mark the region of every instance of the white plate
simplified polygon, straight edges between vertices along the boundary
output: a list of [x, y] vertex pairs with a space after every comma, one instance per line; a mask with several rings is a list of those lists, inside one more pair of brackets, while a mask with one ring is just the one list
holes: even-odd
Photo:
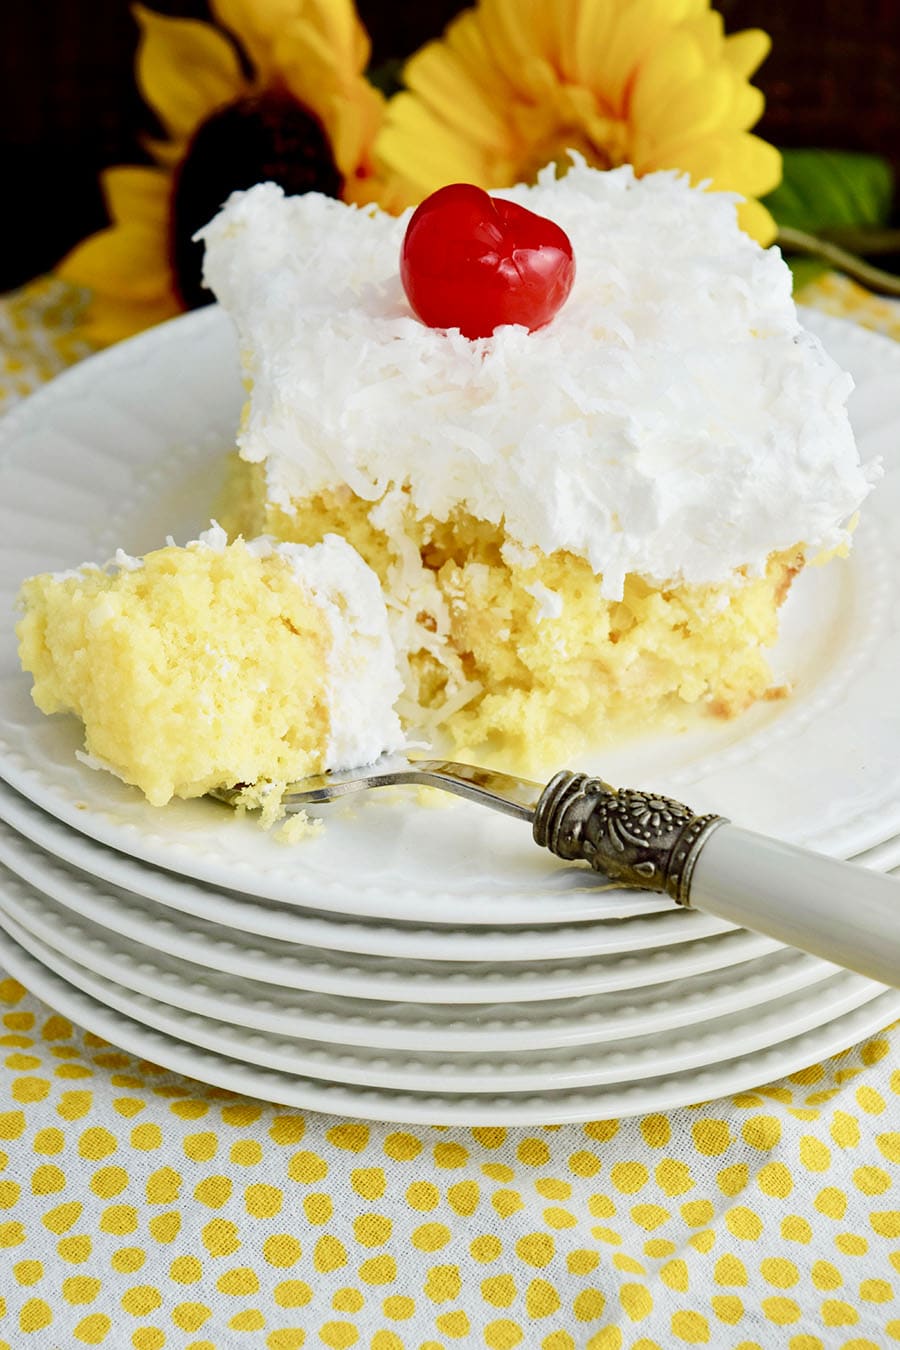
[[279, 1104], [349, 1117], [430, 1125], [477, 1125], [520, 1126], [614, 1118], [665, 1110], [755, 1087], [829, 1056], [882, 1029], [900, 1014], [900, 992], [889, 991], [834, 1021], [768, 1049], [730, 1059], [713, 1067], [626, 1084], [615, 1083], [598, 1088], [528, 1094], [498, 1094], [488, 1099], [472, 1094], [390, 1092], [372, 1088], [355, 1088], [260, 1068], [196, 1047], [152, 1029], [101, 1004], [49, 970], [4, 933], [0, 931], [0, 963], [36, 995], [85, 1028], [153, 1064], [229, 1090]]
[[155, 997], [136, 993], [68, 958], [0, 910], [0, 922], [19, 945], [69, 983], [117, 1011], [186, 1042], [267, 1069], [394, 1091], [431, 1091], [437, 1083], [448, 1092], [486, 1094], [549, 1091], [656, 1077], [674, 1070], [685, 1071], [714, 1064], [737, 1053], [749, 1053], [782, 1041], [785, 1024], [802, 1033], [862, 1006], [885, 990], [854, 974], [836, 971], [828, 982], [828, 1000], [811, 999], [802, 991], [770, 1002], [766, 1008], [732, 1014], [679, 1031], [631, 1037], [611, 1046], [588, 1044], [573, 1048], [504, 1052], [403, 1051], [362, 1049], [254, 1030], [173, 1007]]
[[538, 1002], [477, 1003], [463, 1006], [374, 1000], [361, 996], [328, 995], [299, 991], [210, 969], [74, 917], [33, 887], [0, 871], [0, 906], [46, 945], [74, 959], [79, 965], [133, 991], [205, 1017], [222, 1018], [245, 1028], [344, 1044], [389, 1049], [492, 1052], [611, 1042], [625, 1038], [688, 1027], [746, 1010], [801, 990], [830, 1012], [834, 966], [788, 948], [720, 970], [637, 989]]
[[[525, 826], [462, 803], [447, 811], [425, 811], [383, 800], [330, 811], [324, 835], [290, 850], [209, 801], [177, 803], [158, 811], [110, 775], [91, 772], [73, 758], [81, 735], [73, 719], [45, 719], [31, 704], [26, 680], [18, 673], [12, 627], [16, 588], [27, 573], [108, 556], [119, 543], [138, 553], [161, 543], [168, 532], [183, 540], [206, 523], [241, 400], [232, 335], [221, 312], [208, 310], [181, 318], [92, 359], [59, 378], [3, 421], [0, 437], [0, 776], [67, 824], [126, 853], [211, 883], [321, 910], [454, 925], [532, 924], [596, 917], [603, 904], [593, 877], [534, 849]], [[608, 780], [685, 796], [697, 810], [718, 810], [749, 827], [844, 857], [900, 833], [900, 710], [894, 688], [900, 661], [900, 534], [895, 524], [900, 504], [900, 348], [853, 325], [810, 313], [806, 320], [858, 382], [850, 409], [865, 458], [882, 453], [889, 472], [863, 511], [850, 560], [803, 573], [785, 609], [778, 665], [795, 686], [790, 700], [762, 704], [731, 724], [707, 723], [681, 736], [640, 741], [581, 767], [601, 769]]]
[[[699, 929], [684, 923], [684, 911], [673, 907], [670, 901], [646, 892], [618, 889], [603, 892], [604, 912], [602, 920], [529, 928], [461, 928], [382, 922], [369, 923], [217, 890], [179, 877], [108, 848], [70, 829], [0, 782], [0, 820], [12, 825], [12, 831], [0, 831], [0, 860], [50, 894], [57, 894], [47, 870], [46, 853], [90, 877], [145, 897], [178, 912], [208, 919], [226, 928], [334, 950], [419, 959], [513, 961], [559, 959], [597, 954], [610, 948], [610, 940], [627, 944], [641, 932], [652, 932], [652, 946], [699, 936]], [[900, 863], [900, 837], [896, 837], [857, 857], [859, 864], [885, 871]], [[653, 930], [612, 922], [641, 915], [655, 915]], [[729, 925], [705, 915], [708, 932], [724, 931]], [[38, 846], [38, 853], [28, 851], [25, 840]], [[72, 882], [85, 880], [77, 875], [66, 880]]]
[[[558, 959], [674, 943], [728, 930], [726, 921], [676, 908], [670, 900], [645, 892], [617, 889], [603, 893], [608, 912], [595, 922], [526, 928], [462, 928], [384, 922], [368, 923], [220, 891], [161, 870], [110, 849], [70, 829], [0, 782], [0, 819], [13, 828], [0, 830], [0, 860], [50, 894], [58, 894], [54, 887], [99, 879], [182, 913], [208, 919], [226, 928], [341, 951], [386, 955], [400, 958], [489, 961], [496, 963]], [[67, 865], [52, 869], [51, 858]]]
[[[123, 892], [107, 892], [87, 882], [68, 890], [62, 887], [59, 898], [68, 903], [60, 918], [41, 932], [42, 938], [77, 960], [85, 959], [85, 944], [96, 950], [105, 947], [108, 930], [203, 967], [287, 988], [375, 999], [452, 1004], [537, 1001], [643, 987], [745, 962], [780, 948], [775, 940], [737, 928], [715, 937], [632, 953], [536, 964], [508, 963], [499, 967], [490, 963], [399, 960], [378, 956], [336, 953], [321, 948], [283, 943], [256, 935], [250, 939], [201, 919], [181, 917], [174, 921], [142, 898]], [[26, 925], [52, 901], [33, 887], [15, 887], [13, 873], [0, 865], [0, 902]]]

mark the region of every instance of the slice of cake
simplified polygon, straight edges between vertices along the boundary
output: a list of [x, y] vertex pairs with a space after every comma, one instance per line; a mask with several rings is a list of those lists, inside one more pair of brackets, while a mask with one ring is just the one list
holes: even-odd
[[267, 788], [330, 769], [368, 764], [403, 740], [393, 705], [400, 689], [379, 582], [347, 542], [330, 534], [312, 548], [257, 539], [228, 544], [223, 530], [216, 525], [187, 547], [168, 546], [135, 560], [120, 552], [107, 568], [87, 565], [75, 572], [34, 576], [22, 586], [24, 615], [17, 628], [22, 666], [34, 676], [33, 701], [46, 713], [73, 712], [83, 719], [88, 760], [140, 788], [154, 805], [237, 783]]
[[599, 739], [693, 705], [729, 717], [775, 689], [764, 651], [777, 637], [777, 609], [805, 561], [847, 549], [852, 520], [874, 477], [861, 468], [844, 405], [853, 384], [797, 320], [789, 272], [777, 250], [764, 251], [738, 228], [733, 197], [694, 189], [674, 172], [636, 179], [629, 168], [600, 172], [579, 162], [561, 179], [546, 169], [535, 185], [497, 194], [557, 223], [572, 242], [576, 276], [567, 302], [544, 327], [503, 326], [484, 339], [428, 326], [415, 316], [402, 288], [398, 262], [408, 221], [311, 195], [288, 199], [271, 183], [235, 195], [205, 231], [206, 277], [237, 326], [248, 393], [238, 441], [242, 465], [234, 486], [229, 526], [310, 544], [335, 530], [351, 541], [381, 578], [406, 679], [401, 711], [409, 727], [447, 730], [459, 748], [507, 762], [557, 761]]

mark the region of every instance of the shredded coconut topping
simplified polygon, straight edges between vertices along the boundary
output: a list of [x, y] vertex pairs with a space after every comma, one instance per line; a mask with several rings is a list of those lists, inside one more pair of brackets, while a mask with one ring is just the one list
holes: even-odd
[[570, 298], [549, 326], [533, 333], [512, 325], [481, 341], [426, 327], [412, 315], [399, 280], [397, 259], [409, 215], [395, 219], [373, 208], [360, 210], [315, 194], [289, 199], [272, 183], [234, 195], [205, 231], [207, 280], [237, 325], [252, 396], [238, 440], [245, 460], [266, 462], [270, 499], [281, 505], [342, 483], [374, 503], [406, 483], [415, 511], [444, 520], [460, 505], [485, 522], [503, 522], [509, 540], [527, 549], [570, 551], [589, 560], [608, 598], [619, 598], [625, 574], [633, 571], [656, 583], [723, 581], [739, 566], [759, 573], [771, 551], [804, 543], [814, 552], [846, 543], [847, 525], [876, 475], [861, 469], [845, 408], [852, 381], [801, 326], [792, 300], [790, 274], [777, 249], [762, 250], [736, 224], [735, 197], [696, 189], [674, 171], [636, 179], [631, 169], [595, 171], [578, 158], [562, 180], [548, 166], [535, 185], [498, 193], [558, 222], [572, 239], [578, 272]]

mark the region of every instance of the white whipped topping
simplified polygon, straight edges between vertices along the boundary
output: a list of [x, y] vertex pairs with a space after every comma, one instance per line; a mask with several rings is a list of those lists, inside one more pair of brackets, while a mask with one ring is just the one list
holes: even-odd
[[877, 474], [860, 466], [844, 404], [853, 382], [801, 326], [791, 296], [791, 276], [777, 249], [763, 250], [737, 227], [734, 196], [695, 189], [673, 171], [636, 180], [630, 167], [603, 173], [577, 161], [560, 182], [548, 167], [536, 185], [498, 193], [558, 222], [572, 239], [577, 269], [572, 295], [552, 322], [534, 334], [512, 325], [479, 342], [428, 327], [413, 316], [399, 281], [398, 258], [407, 220], [313, 195], [287, 199], [273, 183], [235, 194], [205, 230], [207, 280], [236, 323], [252, 394], [238, 441], [245, 460], [266, 462], [270, 498], [278, 504], [344, 483], [374, 503], [405, 483], [417, 513], [444, 519], [457, 506], [504, 527], [511, 542], [547, 553], [563, 548], [588, 559], [609, 598], [619, 597], [625, 573], [635, 572], [659, 583], [723, 581], [739, 566], [759, 572], [771, 551], [803, 542], [812, 550], [831, 549], [847, 540], [846, 526]]

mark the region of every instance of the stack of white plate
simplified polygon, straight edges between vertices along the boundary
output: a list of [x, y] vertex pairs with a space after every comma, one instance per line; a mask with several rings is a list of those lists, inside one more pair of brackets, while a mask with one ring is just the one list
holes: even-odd
[[[658, 1110], [757, 1085], [845, 1047], [900, 1015], [900, 993], [746, 931], [642, 893], [610, 889], [586, 869], [566, 866], [534, 847], [527, 826], [463, 802], [432, 810], [397, 791], [327, 808], [324, 834], [289, 847], [207, 799], [154, 810], [133, 789], [77, 760], [80, 732], [72, 719], [45, 719], [33, 708], [12, 639], [15, 593], [26, 575], [158, 546], [169, 532], [182, 542], [207, 525], [241, 399], [230, 333], [219, 311], [208, 310], [166, 326], [78, 367], [7, 418], [0, 433], [0, 965], [83, 1026], [165, 1067], [274, 1101], [349, 1115], [427, 1123], [547, 1123]], [[809, 315], [833, 354], [858, 380], [852, 410], [864, 457], [883, 455], [889, 471], [865, 508], [849, 561], [803, 574], [785, 608], [784, 636], [775, 658], [794, 693], [736, 720], [630, 746], [586, 767], [614, 782], [666, 792], [755, 829], [883, 869], [900, 863], [900, 711], [895, 691], [900, 659], [900, 538], [894, 526], [900, 497], [900, 348], [851, 326]]]

